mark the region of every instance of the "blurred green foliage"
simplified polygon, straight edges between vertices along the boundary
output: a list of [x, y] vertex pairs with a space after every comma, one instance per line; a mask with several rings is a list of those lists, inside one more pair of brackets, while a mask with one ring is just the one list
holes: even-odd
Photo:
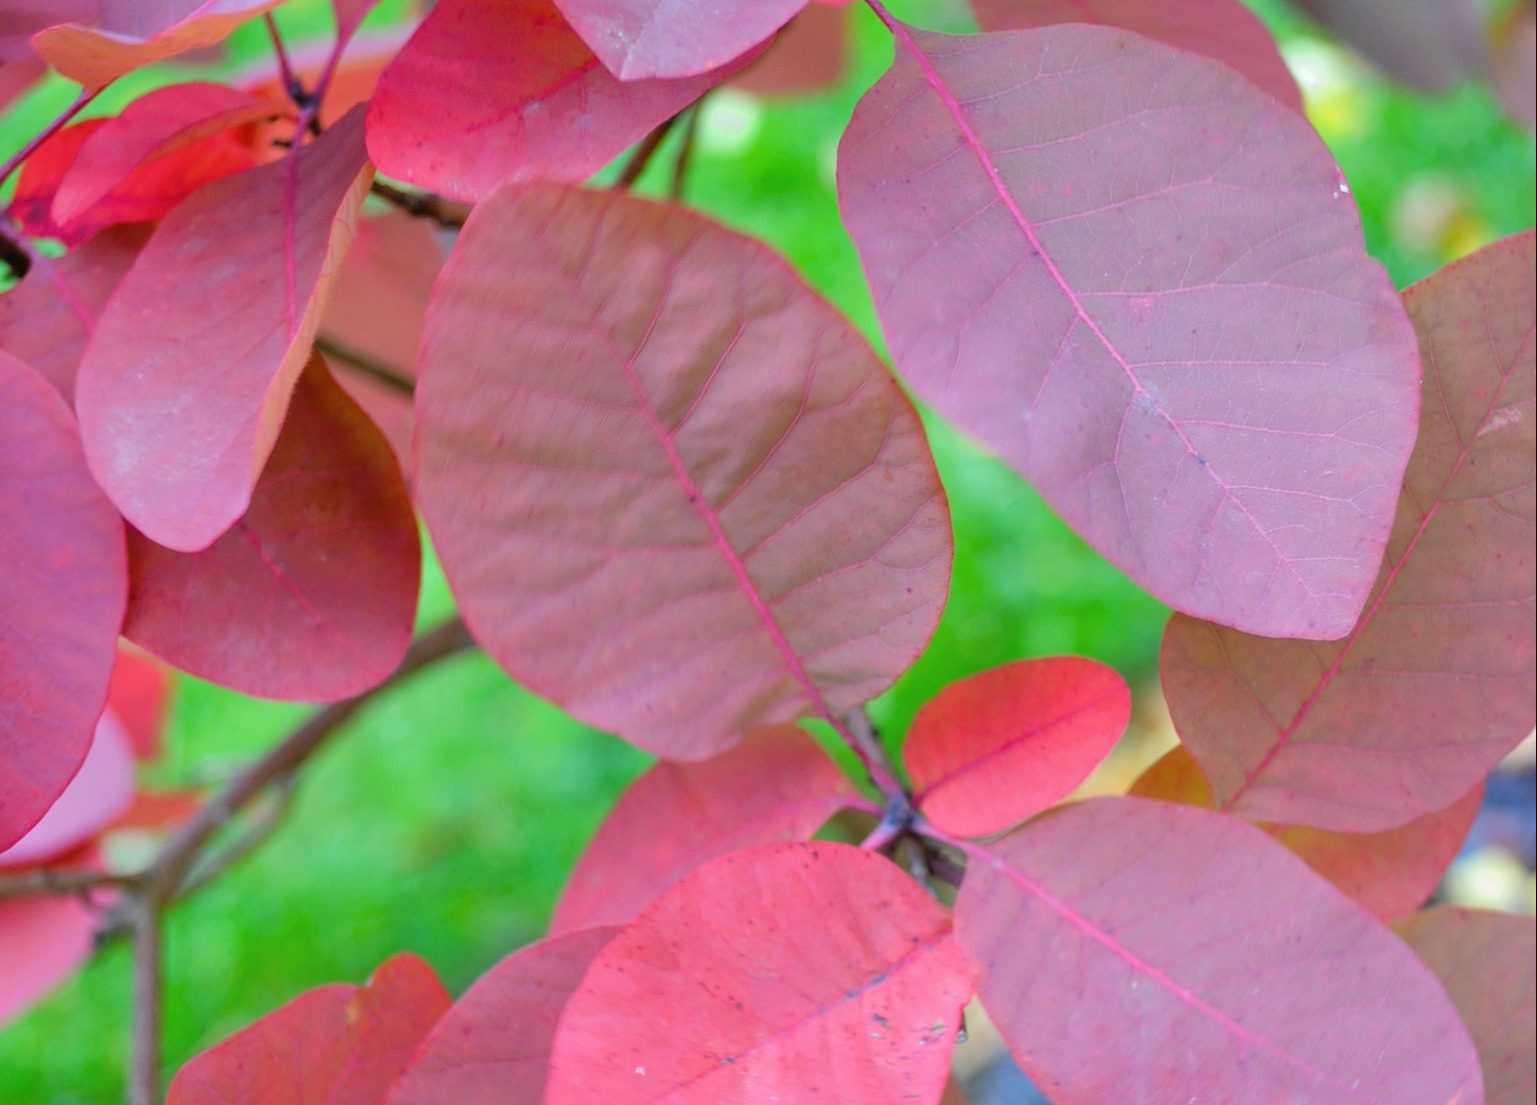
[[[427, 957], [456, 991], [509, 951], [539, 935], [571, 863], [621, 788], [644, 767], [647, 758], [616, 739], [587, 730], [515, 686], [483, 657], [447, 663], [377, 702], [314, 763], [281, 830], [252, 858], [174, 913], [168, 931], [167, 1061], [170, 1067], [308, 987], [333, 980], [361, 980], [390, 953], [409, 948]], [[955, 519], [957, 554], [951, 601], [929, 652], [873, 710], [894, 745], [918, 706], [939, 687], [965, 673], [1020, 657], [1073, 651], [1105, 659], [1141, 688], [1150, 688], [1165, 612], [1082, 544], [1013, 473], [930, 419], [930, 428]], [[1352, 182], [1370, 247], [1403, 285], [1454, 256], [1534, 223], [1533, 142], [1506, 120], [1485, 90], [1471, 86], [1439, 100], [1410, 96], [1378, 80], [1354, 57], [1318, 37], [1276, 0], [1253, 3], [1278, 32], [1308, 92], [1311, 113]], [[764, 102], [726, 91], [704, 108], [686, 200], [774, 244], [877, 343], [879, 334], [853, 249], [838, 220], [834, 181], [836, 142], [857, 98], [890, 60], [890, 43], [872, 19], [856, 7], [853, 70], [839, 90], [796, 101]], [[28, 1016], [0, 1032], [0, 1105], [100, 1105], [120, 1099], [128, 1038], [128, 964], [125, 949], [114, 947]], [[302, 707], [256, 702], [186, 678], [179, 686], [165, 759], [150, 774], [161, 785], [207, 784], [255, 756], [303, 715]], [[2, 120], [0, 156], [18, 147], [73, 95], [56, 82], [30, 95]], [[115, 110], [150, 87], [189, 77], [189, 70], [166, 66], [128, 78], [101, 100], [100, 111]], [[268, 42], [259, 24], [234, 35], [225, 61], [196, 75], [227, 73], [265, 54]], [[293, 40], [324, 33], [328, 22], [319, 0], [295, 0], [279, 18]], [[422, 624], [439, 620], [452, 608], [440, 574], [428, 568]], [[652, 193], [665, 191], [675, 136], [641, 184]], [[957, 7], [947, 2], [928, 25], [955, 26]], [[392, 0], [375, 19], [396, 19], [405, 4]]]

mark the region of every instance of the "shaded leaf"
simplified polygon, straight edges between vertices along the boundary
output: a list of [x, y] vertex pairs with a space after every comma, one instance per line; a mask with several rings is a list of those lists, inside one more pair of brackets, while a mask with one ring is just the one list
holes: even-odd
[[59, 985], [90, 957], [93, 950], [93, 936], [99, 914], [82, 901], [70, 898], [39, 897], [0, 902], [0, 1027], [12, 1020]]
[[649, 80], [623, 83], [606, 71], [549, 0], [441, 0], [382, 76], [368, 118], [368, 147], [381, 172], [461, 201], [482, 200], [504, 181], [585, 180], [660, 123], [684, 108], [721, 78], [719, 73], [678, 81]]
[[335, 984], [313, 989], [188, 1062], [170, 1085], [167, 1105], [272, 1105], [277, 1102], [334, 1105], [377, 1105], [420, 1042], [452, 1002], [425, 961], [402, 953], [384, 963], [365, 987]]
[[0, 296], [0, 347], [30, 364], [72, 403], [78, 364], [96, 327], [101, 310], [149, 238], [151, 227], [129, 226], [107, 230], [57, 259], [37, 254], [25, 279]]
[[46, 65], [31, 47], [31, 36], [39, 30], [65, 21], [88, 21], [96, 16], [97, 0], [9, 0], [0, 10], [0, 109], [32, 85], [45, 71]]
[[506, 958], [484, 975], [443, 1017], [430, 1032], [385, 1101], [387, 1105], [543, 1105], [550, 1053], [561, 1009], [581, 981], [595, 956], [618, 934], [619, 929], [599, 927], [539, 942]]
[[562, 1017], [553, 1048], [546, 1105], [642, 1105], [755, 1105], [760, 1102], [825, 1100], [845, 1105], [891, 1105], [893, 1101], [937, 1102], [945, 1085], [961, 1008], [971, 993], [971, 979], [953, 939], [948, 912], [885, 858], [840, 843], [769, 844], [716, 859], [673, 887], [597, 956]]
[[128, 72], [185, 51], [218, 43], [240, 24], [280, 4], [283, 0], [99, 0], [99, 16], [89, 23], [66, 22], [40, 30], [32, 39], [33, 48], [62, 75], [89, 88], [100, 88]]
[[419, 535], [409, 497], [389, 443], [316, 359], [301, 378], [280, 437], [244, 516], [209, 548], [191, 555], [168, 550], [133, 532], [129, 538], [130, 598], [123, 635], [174, 666], [247, 694], [308, 701], [331, 701], [353, 696], [377, 684], [395, 669], [410, 644], [420, 571]]
[[57, 392], [38, 374], [7, 352], [0, 355], [0, 503], [0, 558], [5, 582], [0, 587], [0, 832], [0, 849], [8, 848], [35, 826], [85, 760], [111, 677], [127, 591], [123, 524], [88, 472], [73, 418]]
[[750, 729], [811, 713], [830, 720], [881, 692], [920, 652], [937, 622], [947, 586], [951, 549], [947, 509], [919, 421], [907, 400], [859, 335], [768, 249], [687, 211], [621, 195], [543, 184], [503, 188], [475, 209], [440, 279], [428, 320], [417, 399], [417, 486], [420, 504], [453, 589], [474, 635], [514, 677], [586, 720], [675, 759], [702, 759], [728, 748]]
[[812, 0], [805, 9], [781, 29], [761, 56], [730, 82], [730, 87], [754, 95], [766, 97], [800, 96], [827, 91], [837, 86], [848, 70], [849, 54], [847, 0]]
[[121, 722], [131, 744], [135, 758], [141, 761], [152, 761], [160, 755], [162, 733], [169, 714], [172, 685], [170, 671], [159, 662], [130, 646], [120, 646], [108, 691], [108, 708]]
[[[245, 512], [254, 484], [275, 442], [293, 385], [304, 365], [334, 270], [348, 244], [369, 177], [362, 147], [362, 112], [358, 110], [284, 160], [206, 185], [166, 216], [110, 300], [81, 363], [75, 396], [88, 456], [97, 479], [129, 521], [156, 542], [181, 552], [206, 548]], [[232, 224], [230, 210], [243, 212]]]
[[807, 5], [805, 0], [644, 0], [554, 0], [562, 14], [612, 74], [627, 82], [648, 78], [673, 78], [691, 76], [717, 69], [737, 59], [764, 42]]
[[1489, 70], [1491, 83], [1509, 113], [1530, 129], [1537, 125], [1537, 4], [1527, 0], [1512, 8], [1491, 30]]
[[52, 860], [89, 842], [128, 809], [134, 797], [136, 780], [133, 750], [121, 722], [109, 710], [97, 721], [90, 747], [81, 765], [60, 796], [31, 830], [8, 849], [0, 850], [0, 869], [32, 865]]
[[169, 86], [149, 92], [91, 132], [66, 171], [52, 202], [51, 218], [67, 240], [78, 240], [114, 223], [157, 220], [202, 184], [249, 168], [253, 163], [252, 151], [231, 132], [248, 124], [292, 114], [285, 100], [259, 99], [217, 83], [197, 82]]
[[1479, 1052], [1483, 1068], [1487, 1105], [1530, 1105], [1537, 1088], [1537, 943], [1533, 918], [1443, 906], [1410, 917], [1396, 926], [1400, 934], [1442, 982], [1460, 1012]]
[[[1340, 833], [1297, 826], [1261, 825], [1268, 833], [1305, 861], [1312, 869], [1384, 921], [1401, 918], [1419, 908], [1431, 897], [1468, 837], [1485, 793], [1481, 784], [1445, 810], [1435, 811], [1395, 829], [1369, 834]], [[1210, 786], [1189, 750], [1180, 745], [1160, 759], [1132, 786], [1131, 795], [1211, 808], [1213, 804]]]
[[1240, 0], [1160, 0], [1155, 4], [1142, 0], [1062, 0], [970, 0], [983, 31], [1023, 30], [1068, 23], [1084, 23], [1123, 28], [1164, 44], [1210, 57], [1226, 64], [1287, 105], [1300, 111], [1303, 107], [1302, 95], [1269, 30]]
[[1180, 616], [1171, 621], [1162, 650], [1163, 683], [1176, 728], [1209, 777], [1220, 805], [1246, 817], [1346, 831], [1377, 832], [1445, 807], [1472, 789], [1534, 726], [1534, 472], [1533, 235], [1529, 233], [1486, 248], [1408, 290], [1404, 296], [1420, 335], [1426, 365], [1422, 426], [1381, 576], [1355, 631], [1338, 644], [1290, 643], [1251, 637]]
[[1398, 483], [1413, 440], [1418, 366], [1411, 329], [1386, 274], [1362, 249], [1358, 218], [1331, 156], [1305, 120], [1219, 63], [1108, 28], [1079, 25], [954, 38], [893, 25], [899, 41], [895, 66], [861, 102], [841, 143], [838, 191], [898, 367], [919, 395], [1022, 472], [1088, 541], [1160, 599], [1184, 611], [1274, 636], [1340, 637], [1353, 625], [1380, 562]]
[[1298, 6], [1318, 19], [1323, 25], [1355, 47], [1397, 81], [1425, 92], [1447, 91], [1460, 80], [1479, 72], [1484, 59], [1482, 6], [1474, 0], [1292, 0]]
[[1105, 665], [1080, 657], [1059, 657], [1011, 663], [970, 676], [946, 687], [917, 713], [902, 752], [920, 811], [943, 832], [976, 838], [1000, 832], [1052, 806], [1070, 794], [1106, 756], [1125, 732], [1131, 709], [1131, 692], [1119, 674]]
[[1255, 828], [1222, 815], [1133, 798], [1092, 799], [1052, 812], [974, 854], [956, 906], [957, 939], [980, 971], [980, 996], [1020, 1064], [1055, 1105], [1099, 1105], [1107, 1101], [1220, 1101], [1227, 1105], [1441, 1105], [1482, 1100], [1477, 1058], [1453, 1007], [1428, 971], [1385, 929]]
[[571, 876], [551, 923], [551, 932], [560, 933], [596, 925], [628, 923], [671, 886], [708, 860], [757, 844], [808, 839], [841, 808], [864, 802], [849, 780], [806, 733], [789, 725], [751, 732], [737, 747], [700, 764], [658, 763], [626, 790], [586, 849]]

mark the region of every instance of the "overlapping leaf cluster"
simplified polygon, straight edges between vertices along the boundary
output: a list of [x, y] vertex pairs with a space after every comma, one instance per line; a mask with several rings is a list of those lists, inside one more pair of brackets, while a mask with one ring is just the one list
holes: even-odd
[[[1400, 295], [1364, 249], [1352, 199], [1264, 28], [1232, 0], [1152, 4], [976, 3], [984, 34], [951, 37], [912, 28], [870, 0], [896, 45], [893, 66], [860, 102], [839, 149], [838, 190], [899, 377], [918, 399], [1015, 466], [1092, 545], [1176, 611], [1163, 648], [1164, 687], [1183, 743], [1124, 796], [1064, 804], [1125, 731], [1131, 696], [1117, 674], [1077, 657], [1020, 661], [949, 687], [914, 722], [900, 779], [860, 712], [922, 653], [944, 607], [953, 550], [946, 501], [917, 410], [875, 350], [767, 247], [683, 208], [581, 183], [722, 82], [804, 80], [782, 53], [818, 11], [797, 0], [724, 5], [622, 0], [440, 0], [402, 45], [356, 35], [370, 4], [337, 2], [334, 47], [314, 65], [150, 92], [114, 117], [63, 125], [26, 150], [8, 212], [29, 270], [0, 300], [0, 558], [0, 847], [29, 851], [116, 738], [102, 711], [122, 635], [175, 667], [258, 696], [335, 702], [380, 685], [408, 649], [420, 566], [419, 511], [473, 635], [515, 680], [664, 758], [621, 801], [574, 874], [549, 940], [514, 954], [454, 1004], [422, 962], [394, 959], [366, 986], [315, 990], [191, 1063], [171, 1086], [172, 1103], [329, 1099], [373, 1103], [938, 1102], [964, 1005], [978, 995], [1020, 1062], [1058, 1105], [1119, 1101], [1514, 1103], [1530, 1092], [1531, 985], [1509, 967], [1530, 922], [1421, 907], [1465, 835], [1484, 775], [1533, 727], [1533, 236], [1499, 242]], [[275, 3], [58, 3], [36, 5], [28, 48], [91, 94], [147, 62], [210, 43]], [[824, 722], [858, 754], [877, 798], [846, 779], [796, 721]], [[813, 837], [839, 812], [874, 824], [862, 847]], [[111, 820], [96, 783], [89, 826], [65, 834], [75, 847]], [[1372, 4], [1308, 4], [1348, 30]]]

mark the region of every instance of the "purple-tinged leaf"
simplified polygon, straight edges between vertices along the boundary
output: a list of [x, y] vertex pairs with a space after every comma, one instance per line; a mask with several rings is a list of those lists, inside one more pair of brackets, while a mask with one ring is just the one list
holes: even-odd
[[1476, 0], [1292, 0], [1296, 4], [1355, 47], [1397, 81], [1424, 92], [1442, 92], [1479, 71], [1484, 61], [1483, 20], [1484, 6]]
[[1333, 160], [1306, 120], [1217, 62], [1108, 28], [1076, 25], [957, 38], [914, 31], [891, 21], [898, 42], [895, 66], [860, 103], [840, 148], [839, 191], [897, 366], [919, 395], [1022, 472], [1089, 542], [1159, 598], [1186, 612], [1272, 636], [1340, 637], [1353, 625], [1380, 562], [1414, 432], [1419, 365], [1411, 327], [1384, 271], [1362, 249], [1359, 220]]
[[1259, 830], [1234, 818], [1181, 806], [1130, 798], [1101, 798], [1055, 810], [987, 847], [975, 847], [956, 907], [957, 938], [979, 971], [981, 999], [1021, 1065], [1055, 1105], [1099, 1105], [1113, 1101], [1210, 1101], [1230, 1105], [1474, 1105], [1483, 1102], [1478, 1058], [1455, 1010], [1434, 978], [1391, 933]]
[[622, 81], [693, 76], [721, 68], [753, 50], [807, 6], [808, 0], [554, 0], [566, 19], [608, 69]]
[[1358, 625], [1346, 640], [1333, 644], [1282, 642], [1250, 636], [1179, 616], [1171, 621], [1161, 655], [1164, 687], [1176, 728], [1209, 777], [1219, 806], [1249, 818], [1353, 832], [1383, 831], [1449, 805], [1468, 792], [1534, 727], [1537, 662], [1534, 592], [1537, 501], [1534, 497], [1534, 236], [1529, 233], [1491, 245], [1406, 291], [1405, 300], [1418, 328], [1426, 366], [1422, 426], [1382, 573]]
[[911, 663], [932, 634], [946, 593], [952, 548], [947, 508], [918, 418], [898, 387], [859, 335], [768, 249], [685, 210], [626, 196], [555, 185], [507, 186], [475, 208], [440, 279], [429, 314], [417, 398], [417, 497], [451, 584], [474, 635], [513, 676], [581, 717], [673, 759], [703, 759], [725, 750], [750, 729], [810, 714], [831, 720], [882, 691]]

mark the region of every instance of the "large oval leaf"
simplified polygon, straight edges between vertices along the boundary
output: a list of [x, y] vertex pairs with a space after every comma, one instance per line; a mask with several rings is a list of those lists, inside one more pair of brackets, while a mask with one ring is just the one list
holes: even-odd
[[382, 172], [460, 200], [478, 202], [506, 180], [585, 180], [660, 123], [688, 105], [724, 75], [715, 73], [683, 80], [621, 81], [608, 72], [562, 17], [551, 0], [442, 0], [382, 75], [368, 119], [368, 148]]
[[583, 718], [672, 758], [700, 759], [726, 749], [751, 728], [813, 713], [829, 720], [884, 690], [924, 647], [942, 609], [952, 551], [947, 510], [917, 414], [853, 329], [764, 247], [683, 210], [611, 193], [542, 184], [504, 188], [475, 209], [440, 279], [429, 315], [417, 399], [417, 486], [420, 504], [467, 622], [481, 644], [518, 679]]
[[978, 837], [1004, 831], [1067, 797], [1107, 755], [1124, 733], [1131, 713], [1131, 691], [1114, 669], [1082, 657], [1056, 657], [1016, 662], [978, 673], [945, 688], [921, 709], [915, 717], [902, 753], [920, 811], [943, 832]]
[[386, 1105], [543, 1105], [552, 1044], [562, 1007], [583, 978], [596, 955], [620, 932], [617, 928], [595, 928], [544, 941], [518, 951], [492, 968], [447, 1012], [427, 1036], [385, 1101]]
[[1420, 332], [1426, 366], [1423, 421], [1385, 565], [1363, 616], [1348, 640], [1330, 645], [1269, 641], [1178, 616], [1170, 623], [1162, 650], [1163, 684], [1176, 727], [1209, 776], [1219, 804], [1246, 817], [1364, 833], [1388, 829], [1450, 804], [1473, 787], [1537, 722], [1537, 632], [1534, 628], [1534, 516], [1534, 314], [1537, 304], [1532, 233], [1493, 245], [1410, 289], [1404, 296]]
[[1086, 23], [1126, 29], [1158, 42], [1207, 56], [1227, 64], [1287, 105], [1302, 111], [1302, 95], [1267, 27], [1239, 0], [1096, 0], [1091, 4], [1081, 0], [970, 0], [979, 22], [984, 31], [1021, 30], [1068, 23]]
[[708, 860], [746, 847], [778, 841], [808, 840], [838, 809], [864, 801], [848, 779], [808, 735], [794, 726], [779, 726], [750, 733], [737, 747], [699, 764], [657, 763], [624, 792], [583, 854], [566, 887], [550, 927], [556, 933], [597, 925], [628, 923], [671, 886]]
[[414, 513], [395, 457], [387, 440], [317, 359], [311, 362], [295, 391], [284, 427], [246, 513], [211, 547], [191, 555], [168, 550], [133, 532], [129, 544], [131, 590], [124, 635], [178, 668], [251, 695], [307, 701], [334, 701], [363, 692], [391, 674], [410, 644], [420, 572], [420, 544]]
[[0, 1027], [5, 1025], [61, 983], [92, 955], [93, 935], [101, 915], [85, 902], [69, 898], [43, 898], [0, 901]]
[[971, 994], [971, 978], [954, 943], [948, 912], [887, 859], [846, 845], [815, 843], [767, 845], [719, 858], [674, 887], [600, 953], [568, 1004], [555, 1037], [546, 1105], [758, 1105], [765, 1102], [835, 1101], [841, 1105], [890, 1105], [895, 1101], [936, 1102], [943, 1092], [962, 1005]]
[[1056, 1105], [1100, 1105], [1108, 1101], [1219, 1101], [1226, 1105], [1445, 1105], [1482, 1102], [1478, 1059], [1457, 1014], [1433, 976], [1386, 930], [1253, 826], [1216, 814], [1137, 798], [1092, 799], [1046, 815], [973, 855], [956, 907], [957, 938], [980, 971], [980, 996], [1020, 1063]]
[[89, 749], [81, 765], [60, 796], [31, 830], [13, 845], [0, 851], [0, 869], [27, 866], [48, 861], [86, 844], [131, 807], [136, 789], [135, 755], [124, 727], [109, 708], [99, 719]]
[[1478, 1048], [1483, 1068], [1487, 1105], [1530, 1105], [1537, 1091], [1537, 942], [1533, 918], [1443, 906], [1419, 914], [1395, 926], [1401, 935], [1444, 984]]
[[363, 111], [357, 109], [318, 138], [279, 161], [205, 186], [167, 215], [107, 305], [80, 366], [76, 401], [92, 471], [127, 519], [157, 543], [187, 553], [207, 547], [244, 513], [253, 487], [277, 437], [288, 398], [305, 362], [335, 267], [346, 249], [369, 180], [362, 142]]
[[956, 38], [913, 31], [891, 22], [899, 43], [894, 67], [861, 102], [840, 147], [839, 194], [898, 367], [922, 397], [1021, 471], [1080, 534], [1159, 598], [1184, 611], [1271, 636], [1340, 637], [1353, 625], [1381, 559], [1399, 480], [1414, 438], [1418, 362], [1411, 329], [1385, 272], [1363, 252], [1358, 218], [1331, 156], [1304, 119], [1221, 64], [1116, 30], [1080, 25]]
[[24, 363], [0, 351], [0, 539], [0, 761], [0, 850], [11, 846], [39, 821], [79, 768], [88, 751], [112, 673], [127, 593], [124, 525], [90, 476], [72, 416], [57, 391]]
[[737, 59], [767, 39], [808, 4], [806, 0], [664, 0], [554, 0], [567, 20], [614, 75], [627, 82], [647, 78], [670, 78], [691, 76], [717, 69]]
[[188, 1062], [169, 1087], [167, 1105], [275, 1105], [279, 1102], [377, 1105], [406, 1064], [417, 1046], [450, 1005], [450, 998], [427, 963], [404, 953], [383, 963], [366, 986], [334, 984], [311, 990]]

